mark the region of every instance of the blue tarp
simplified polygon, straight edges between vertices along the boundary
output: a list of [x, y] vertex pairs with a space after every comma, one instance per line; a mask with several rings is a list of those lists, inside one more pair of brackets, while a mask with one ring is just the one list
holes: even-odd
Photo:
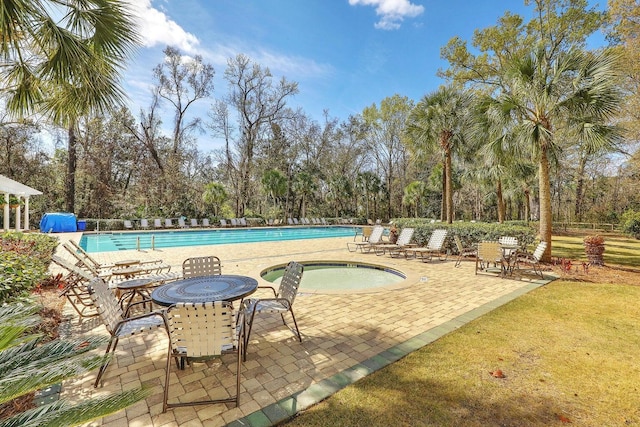
[[40, 222], [40, 231], [45, 233], [54, 232], [77, 232], [77, 220], [75, 214], [71, 213], [65, 213], [45, 213]]

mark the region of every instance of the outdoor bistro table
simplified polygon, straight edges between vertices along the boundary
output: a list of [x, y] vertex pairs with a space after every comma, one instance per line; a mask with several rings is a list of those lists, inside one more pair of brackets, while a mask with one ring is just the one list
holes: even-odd
[[199, 303], [219, 301], [232, 301], [240, 299], [253, 293], [257, 288], [258, 284], [257, 280], [250, 277], [237, 275], [211, 275], [209, 276], [194, 277], [175, 281], [157, 288], [152, 292], [151, 297], [153, 302], [159, 305], [166, 306], [170, 306], [177, 303]]
[[500, 245], [502, 251], [503, 265], [502, 271], [502, 275], [512, 274], [514, 266], [516, 255], [517, 250], [519, 249], [519, 245], [508, 244]]

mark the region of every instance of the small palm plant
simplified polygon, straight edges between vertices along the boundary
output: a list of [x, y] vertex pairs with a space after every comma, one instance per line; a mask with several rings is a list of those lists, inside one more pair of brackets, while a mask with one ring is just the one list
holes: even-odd
[[[0, 405], [28, 393], [39, 390], [85, 373], [100, 366], [103, 362], [103, 357], [90, 354], [90, 351], [104, 344], [105, 339], [101, 337], [92, 337], [73, 340], [56, 340], [40, 344], [40, 336], [28, 332], [39, 322], [39, 318], [35, 313], [38, 307], [16, 304], [0, 306]], [[9, 417], [0, 421], [0, 427], [52, 426], [76, 426], [118, 411], [148, 396], [148, 390], [137, 389], [122, 393], [93, 399], [86, 399], [74, 404], [61, 400], [46, 404]]]

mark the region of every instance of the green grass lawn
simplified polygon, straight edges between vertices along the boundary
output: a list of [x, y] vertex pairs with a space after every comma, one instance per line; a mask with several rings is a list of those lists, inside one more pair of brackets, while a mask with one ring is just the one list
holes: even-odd
[[[555, 425], [608, 426], [640, 425], [640, 406], [638, 402], [640, 371], [638, 351], [640, 347], [640, 286], [633, 284], [608, 284], [558, 280], [517, 299], [348, 387], [303, 413], [286, 425], [295, 426], [551, 426]], [[605, 262], [630, 267], [640, 264], [640, 242], [621, 237], [607, 236]], [[581, 237], [560, 237], [553, 240], [554, 256], [585, 260]]]

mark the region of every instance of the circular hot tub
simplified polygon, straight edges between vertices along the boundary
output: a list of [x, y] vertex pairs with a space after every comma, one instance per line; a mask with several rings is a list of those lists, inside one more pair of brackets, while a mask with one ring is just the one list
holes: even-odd
[[[405, 281], [407, 277], [402, 271], [381, 265], [358, 262], [332, 261], [300, 261], [304, 266], [304, 271], [300, 286], [299, 293], [331, 293], [379, 291], [389, 286], [395, 286]], [[263, 280], [278, 284], [284, 272], [286, 264], [271, 266], [260, 273]]]

